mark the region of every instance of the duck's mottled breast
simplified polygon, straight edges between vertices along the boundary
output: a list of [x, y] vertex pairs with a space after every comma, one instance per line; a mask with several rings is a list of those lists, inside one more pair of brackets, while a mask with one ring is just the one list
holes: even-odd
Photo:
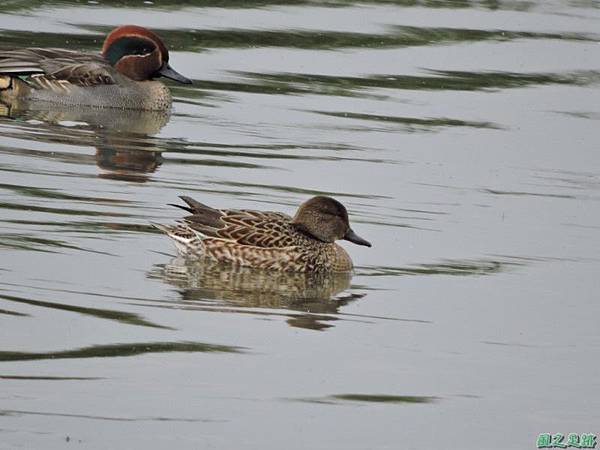
[[296, 247], [302, 255], [300, 259], [306, 267], [305, 271], [310, 272], [332, 271], [335, 272], [350, 272], [353, 268], [353, 263], [348, 253], [339, 245], [335, 243], [324, 243], [311, 238], [306, 237], [298, 233]]
[[321, 253], [322, 257], [322, 265], [326, 267], [328, 271], [339, 272], [347, 272], [353, 270], [353, 264], [349, 254], [339, 245], [335, 243], [331, 244], [327, 244], [327, 248]]

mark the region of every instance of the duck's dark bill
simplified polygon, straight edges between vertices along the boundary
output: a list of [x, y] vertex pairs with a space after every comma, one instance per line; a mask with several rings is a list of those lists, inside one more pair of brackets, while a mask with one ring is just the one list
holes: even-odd
[[192, 84], [192, 81], [177, 72], [168, 64], [164, 64], [158, 73], [162, 76], [184, 84]]
[[360, 237], [351, 229], [349, 229], [346, 233], [343, 239], [354, 243], [358, 245], [362, 245], [364, 246], [371, 247], [371, 243]]

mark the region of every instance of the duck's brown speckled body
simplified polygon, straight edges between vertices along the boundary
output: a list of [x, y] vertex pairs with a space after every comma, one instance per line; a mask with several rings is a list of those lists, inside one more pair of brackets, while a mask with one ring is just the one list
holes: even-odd
[[265, 212], [252, 210], [214, 209], [200, 203], [188, 197], [181, 197], [189, 206], [175, 205], [192, 213], [174, 226], [156, 225], [174, 240], [180, 253], [189, 257], [200, 258], [207, 257], [215, 260], [242, 266], [283, 271], [312, 272], [347, 272], [353, 269], [352, 262], [347, 252], [333, 241], [337, 239], [346, 239], [358, 244], [370, 246], [368, 242], [357, 236], [349, 226], [347, 213], [343, 205], [331, 198], [319, 196], [302, 204], [294, 218], [280, 212]]

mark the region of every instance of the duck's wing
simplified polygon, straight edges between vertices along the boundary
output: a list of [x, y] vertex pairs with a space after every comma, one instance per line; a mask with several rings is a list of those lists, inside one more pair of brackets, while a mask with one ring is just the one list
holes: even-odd
[[87, 86], [115, 84], [115, 78], [116, 70], [112, 67], [99, 55], [62, 49], [26, 48], [16, 50], [0, 51], [0, 75], [9, 75], [22, 77], [27, 76], [27, 81], [32, 83], [65, 82], [78, 86]]
[[283, 213], [246, 210], [224, 209], [220, 210], [209, 207], [188, 197], [182, 196], [181, 199], [189, 206], [173, 205], [192, 213], [182, 219], [182, 225], [189, 230], [200, 234], [204, 237], [225, 240], [236, 244], [267, 248], [278, 248], [292, 246], [296, 244], [297, 239], [290, 225], [291, 217]]

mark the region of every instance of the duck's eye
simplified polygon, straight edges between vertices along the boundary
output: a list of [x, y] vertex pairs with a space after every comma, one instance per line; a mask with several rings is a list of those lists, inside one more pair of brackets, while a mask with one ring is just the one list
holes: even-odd
[[152, 51], [153, 50], [149, 47], [143, 47], [135, 49], [134, 54], [137, 55], [146, 55], [151, 53]]

